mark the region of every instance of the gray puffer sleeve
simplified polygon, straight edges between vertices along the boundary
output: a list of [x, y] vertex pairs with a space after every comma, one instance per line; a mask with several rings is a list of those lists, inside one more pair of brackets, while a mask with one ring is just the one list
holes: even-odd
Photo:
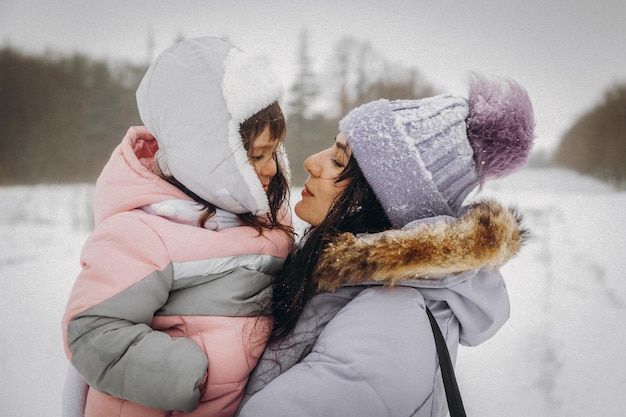
[[[139, 403], [151, 408], [189, 412], [197, 407], [200, 395], [198, 387], [206, 374], [209, 360], [200, 345], [191, 339], [183, 337], [172, 337], [166, 333], [153, 330], [150, 325], [156, 311], [164, 305], [168, 298], [172, 283], [172, 263], [163, 261], [167, 254], [161, 242], [150, 228], [142, 223], [123, 222], [115, 228], [102, 227], [99, 232], [92, 235], [84, 247], [82, 258], [84, 268], [77, 280], [68, 305], [74, 305], [88, 302], [90, 293], [99, 294], [105, 292], [111, 296], [100, 296], [92, 306], [70, 314], [67, 326], [67, 345], [72, 354], [72, 363], [92, 388], [107, 394]], [[143, 269], [129, 266], [132, 261], [164, 266], [141, 278], [124, 277], [124, 272]], [[140, 249], [154, 256], [137, 256], [137, 239], [146, 245]], [[126, 226], [126, 233], [114, 233], [122, 226]]]

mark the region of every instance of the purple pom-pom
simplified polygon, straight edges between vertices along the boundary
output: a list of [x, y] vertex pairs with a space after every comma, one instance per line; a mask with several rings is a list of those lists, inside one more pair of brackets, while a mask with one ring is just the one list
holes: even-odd
[[534, 119], [532, 105], [528, 95], [524, 88], [512, 80], [493, 81], [483, 77], [474, 77], [470, 85], [469, 100], [469, 115], [467, 119], [467, 129], [468, 139], [474, 151], [474, 155], [481, 186], [488, 180], [502, 177], [509, 174], [518, 168], [526, 164], [534, 139]]

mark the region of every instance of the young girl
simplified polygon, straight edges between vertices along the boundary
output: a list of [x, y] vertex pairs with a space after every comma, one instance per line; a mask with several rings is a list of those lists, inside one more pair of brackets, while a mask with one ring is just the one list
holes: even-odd
[[81, 255], [82, 269], [71, 292], [63, 320], [63, 332], [67, 356], [89, 385], [85, 409], [85, 416], [171, 416], [184, 412], [191, 416], [230, 416], [235, 412], [247, 380], [264, 347], [271, 324], [267, 312], [272, 276], [281, 266], [292, 245], [293, 234], [286, 204], [288, 192], [288, 168], [282, 146], [285, 130], [284, 117], [276, 101], [282, 93], [281, 85], [271, 73], [267, 60], [240, 51], [221, 39], [206, 37], [184, 41], [163, 52], [149, 68], [137, 91], [138, 110], [146, 127], [131, 127], [100, 175], [94, 192], [95, 229], [85, 244]]

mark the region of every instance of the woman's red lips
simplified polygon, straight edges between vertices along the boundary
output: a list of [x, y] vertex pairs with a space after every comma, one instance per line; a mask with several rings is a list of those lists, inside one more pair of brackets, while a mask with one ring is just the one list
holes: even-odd
[[314, 194], [308, 189], [306, 185], [305, 185], [301, 193], [303, 197], [308, 196], [313, 196]]

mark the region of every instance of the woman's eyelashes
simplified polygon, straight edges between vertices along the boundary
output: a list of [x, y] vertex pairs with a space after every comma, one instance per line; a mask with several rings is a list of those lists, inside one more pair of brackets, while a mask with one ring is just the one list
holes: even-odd
[[331, 154], [331, 163], [338, 168], [345, 168], [346, 164], [347, 157], [346, 153], [347, 152], [336, 144], [333, 148], [333, 152]]
[[333, 157], [332, 159], [331, 157], [331, 161], [335, 167], [336, 166], [338, 168], [344, 168], [345, 166], [345, 164], [344, 164], [338, 160], [339, 159]]

